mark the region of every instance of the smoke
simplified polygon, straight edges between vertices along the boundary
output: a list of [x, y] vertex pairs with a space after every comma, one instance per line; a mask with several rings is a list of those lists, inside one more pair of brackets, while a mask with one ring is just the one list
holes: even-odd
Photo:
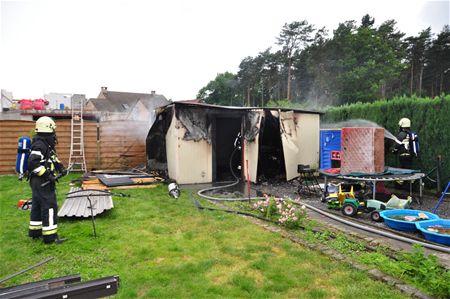
[[120, 139], [123, 144], [121, 145], [130, 146], [136, 143], [145, 142], [148, 133], [150, 129], [150, 124], [146, 121], [129, 119], [123, 120], [113, 119], [115, 120], [105, 120], [100, 123], [100, 139], [113, 140], [118, 143]]
[[350, 119], [350, 120], [334, 123], [321, 123], [321, 128], [333, 128], [354, 127], [376, 127], [383, 128], [384, 130], [384, 137], [392, 140], [396, 142], [399, 142], [395, 136], [388, 130], [376, 123], [368, 120], [362, 119]]
[[317, 80], [316, 78], [311, 86], [312, 86], [308, 92], [306, 97], [307, 101], [305, 103], [307, 107], [310, 107], [320, 111], [324, 111], [330, 106], [334, 106], [340, 104], [338, 99], [336, 95], [337, 91], [330, 91], [330, 86], [318, 86]]

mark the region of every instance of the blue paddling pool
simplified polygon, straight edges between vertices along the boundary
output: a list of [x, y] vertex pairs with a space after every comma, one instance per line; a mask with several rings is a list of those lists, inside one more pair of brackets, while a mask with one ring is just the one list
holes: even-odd
[[428, 221], [418, 222], [415, 224], [418, 230], [420, 230], [424, 236], [427, 240], [446, 245], [450, 246], [450, 219], [437, 219]]
[[[418, 210], [402, 209], [398, 209], [394, 210], [387, 210], [380, 212], [380, 216], [384, 219], [384, 223], [389, 227], [397, 230], [404, 231], [413, 232], [417, 230], [416, 223], [427, 222], [431, 220], [439, 219], [439, 216], [430, 212], [422, 211]], [[425, 215], [425, 218], [420, 219], [420, 215]]]

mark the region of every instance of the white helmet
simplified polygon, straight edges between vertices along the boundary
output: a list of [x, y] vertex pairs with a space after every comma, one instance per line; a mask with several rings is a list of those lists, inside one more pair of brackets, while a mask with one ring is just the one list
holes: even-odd
[[402, 118], [402, 120], [401, 118], [398, 124], [401, 128], [409, 128], [411, 127], [411, 123], [410, 119], [406, 118]]
[[52, 118], [46, 116], [42, 116], [44, 117], [40, 117], [36, 122], [36, 124], [35, 129], [36, 133], [54, 133], [56, 129], [56, 125]]

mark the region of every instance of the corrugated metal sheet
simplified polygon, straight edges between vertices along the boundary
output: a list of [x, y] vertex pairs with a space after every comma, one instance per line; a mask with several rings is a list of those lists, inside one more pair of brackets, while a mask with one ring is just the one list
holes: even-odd
[[91, 212], [90, 203], [87, 196], [89, 196], [93, 207], [92, 211], [94, 216], [95, 216], [113, 208], [113, 203], [111, 195], [107, 192], [99, 190], [83, 190], [79, 188], [71, 188], [71, 189], [67, 197], [58, 213], [58, 217], [85, 217], [83, 218], [91, 217]]

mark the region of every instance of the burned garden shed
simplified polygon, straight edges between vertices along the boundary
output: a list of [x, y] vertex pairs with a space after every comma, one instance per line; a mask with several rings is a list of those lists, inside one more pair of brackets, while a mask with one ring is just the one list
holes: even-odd
[[319, 159], [319, 141], [320, 113], [311, 111], [273, 108], [255, 108], [229, 107], [187, 102], [174, 102], [158, 110], [156, 120], [149, 132], [146, 141], [146, 150], [149, 169], [166, 170], [170, 178], [181, 184], [198, 183], [207, 183], [232, 179], [235, 175], [256, 182], [262, 179], [283, 178], [290, 180], [298, 176], [297, 169], [298, 164], [306, 164], [318, 169]]

